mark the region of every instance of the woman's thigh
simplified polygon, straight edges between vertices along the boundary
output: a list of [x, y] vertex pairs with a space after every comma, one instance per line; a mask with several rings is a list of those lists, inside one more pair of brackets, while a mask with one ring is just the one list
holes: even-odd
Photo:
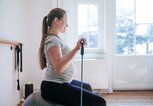
[[81, 82], [83, 84], [83, 88], [87, 90], [92, 92], [92, 88], [90, 84], [88, 83], [83, 82], [76, 80], [72, 80], [71, 84], [74, 85], [81, 87]]

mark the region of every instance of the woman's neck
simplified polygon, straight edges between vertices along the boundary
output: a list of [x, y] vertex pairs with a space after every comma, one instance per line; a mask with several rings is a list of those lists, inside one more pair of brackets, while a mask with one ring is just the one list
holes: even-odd
[[48, 33], [50, 34], [59, 35], [59, 34], [58, 30], [51, 28]]

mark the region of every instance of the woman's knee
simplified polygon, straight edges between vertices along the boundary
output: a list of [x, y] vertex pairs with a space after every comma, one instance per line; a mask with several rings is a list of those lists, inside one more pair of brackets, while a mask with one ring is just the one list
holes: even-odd
[[87, 90], [92, 92], [92, 88], [90, 84], [88, 83], [84, 83], [83, 86], [83, 88]]

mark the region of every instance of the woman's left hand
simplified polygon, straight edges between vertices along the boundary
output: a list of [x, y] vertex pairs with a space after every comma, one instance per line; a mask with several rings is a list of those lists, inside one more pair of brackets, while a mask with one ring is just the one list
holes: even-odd
[[84, 38], [80, 38], [77, 42], [77, 44], [75, 48], [78, 50], [80, 50], [82, 43], [84, 46], [87, 45], [87, 40]]

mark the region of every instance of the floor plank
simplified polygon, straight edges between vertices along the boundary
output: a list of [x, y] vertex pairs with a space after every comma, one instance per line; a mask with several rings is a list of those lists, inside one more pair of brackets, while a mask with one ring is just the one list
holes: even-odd
[[107, 93], [101, 95], [106, 99], [107, 103], [107, 106], [153, 106], [153, 91], [115, 91], [111, 94], [107, 94]]

